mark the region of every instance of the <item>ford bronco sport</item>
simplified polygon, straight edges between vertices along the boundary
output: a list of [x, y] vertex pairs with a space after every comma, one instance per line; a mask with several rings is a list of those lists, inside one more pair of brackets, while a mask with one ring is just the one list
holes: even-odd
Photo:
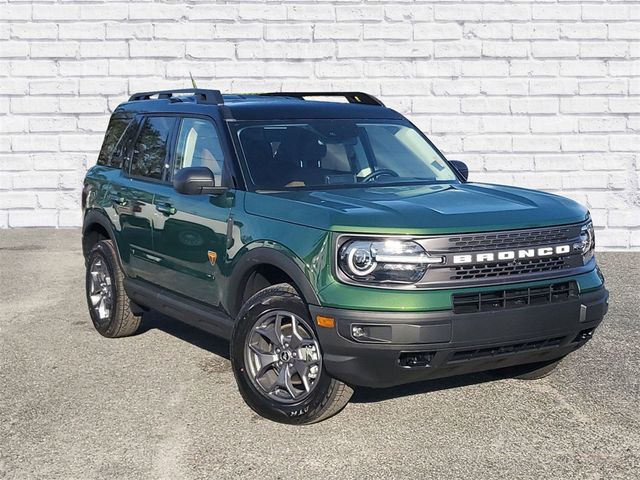
[[91, 319], [99, 333], [109, 338], [135, 334], [144, 311], [153, 309], [230, 340], [230, 359], [239, 390], [248, 405], [262, 416], [281, 422], [302, 424], [320, 421], [338, 412], [349, 401], [353, 386], [383, 387], [498, 368], [512, 377], [535, 379], [549, 374], [561, 359], [587, 342], [607, 311], [608, 294], [594, 257], [594, 231], [588, 210], [569, 199], [521, 188], [467, 182], [468, 170], [462, 162], [450, 161], [407, 119], [368, 94], [356, 92], [223, 95], [217, 90], [191, 89], [137, 93], [113, 112], [96, 165], [87, 172], [83, 190], [83, 249], [86, 259], [86, 293]]

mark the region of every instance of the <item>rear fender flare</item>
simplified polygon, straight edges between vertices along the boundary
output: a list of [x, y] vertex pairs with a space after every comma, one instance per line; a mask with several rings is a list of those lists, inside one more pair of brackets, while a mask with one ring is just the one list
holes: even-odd
[[124, 263], [118, 243], [115, 229], [112, 223], [105, 213], [95, 209], [90, 209], [85, 214], [82, 230], [83, 240], [83, 253], [86, 259], [89, 253], [90, 252], [86, 251], [84, 239], [86, 233], [90, 230], [93, 225], [100, 225], [107, 233], [109, 237], [113, 242], [118, 254], [118, 258], [125, 273]]

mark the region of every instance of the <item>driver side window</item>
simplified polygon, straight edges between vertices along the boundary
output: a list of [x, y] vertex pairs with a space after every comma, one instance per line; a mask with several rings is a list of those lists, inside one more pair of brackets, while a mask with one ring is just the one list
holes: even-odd
[[224, 163], [224, 157], [217, 130], [215, 126], [209, 121], [197, 118], [183, 118], [180, 127], [176, 149], [174, 173], [182, 168], [200, 166], [209, 168], [213, 172], [215, 179], [215, 184], [218, 186], [222, 185], [222, 175]]

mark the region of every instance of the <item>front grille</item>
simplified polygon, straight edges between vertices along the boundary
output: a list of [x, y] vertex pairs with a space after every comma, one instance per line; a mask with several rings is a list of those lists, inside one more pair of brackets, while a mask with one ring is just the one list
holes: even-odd
[[534, 341], [518, 343], [509, 345], [460, 351], [454, 353], [447, 363], [453, 363], [470, 360], [491, 357], [499, 355], [506, 355], [529, 351], [558, 347], [566, 337], [555, 337], [552, 338]]
[[499, 262], [468, 265], [462, 265], [451, 268], [451, 273], [450, 280], [468, 280], [532, 274], [543, 272], [560, 270], [570, 266], [567, 262], [565, 257], [554, 256], [549, 257], [516, 260], [505, 262]]
[[520, 289], [498, 290], [468, 294], [456, 294], [452, 296], [453, 306], [453, 312], [457, 314], [501, 310], [502, 309], [519, 308], [531, 305], [541, 305], [566, 301], [579, 296], [576, 282], [564, 282], [538, 287], [532, 287]]
[[501, 232], [481, 234], [472, 234], [460, 236], [453, 236], [448, 239], [447, 251], [452, 252], [457, 252], [470, 251], [479, 249], [484, 250], [521, 248], [558, 243], [562, 243], [572, 236], [572, 227], [566, 226], [551, 228]]
[[[559, 226], [491, 232], [445, 235], [419, 238], [415, 240], [432, 256], [443, 256], [446, 260], [441, 264], [430, 265], [425, 275], [416, 286], [420, 288], [458, 288], [484, 285], [512, 283], [562, 277], [582, 273], [593, 268], [593, 262], [584, 262], [581, 252], [573, 247], [579, 241], [582, 224], [572, 224]], [[548, 256], [538, 253], [540, 248], [552, 248], [554, 253]], [[557, 253], [556, 247], [564, 247], [564, 253]], [[512, 260], [500, 260], [505, 256], [511, 256]], [[463, 254], [465, 261], [455, 258]]]

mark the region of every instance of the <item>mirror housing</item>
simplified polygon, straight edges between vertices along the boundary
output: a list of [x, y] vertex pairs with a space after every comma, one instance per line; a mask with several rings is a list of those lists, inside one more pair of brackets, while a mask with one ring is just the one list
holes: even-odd
[[173, 181], [173, 186], [176, 191], [182, 194], [191, 195], [199, 195], [201, 194], [216, 195], [223, 193], [229, 189], [226, 187], [216, 187], [214, 175], [212, 171], [206, 167], [187, 167], [181, 169], [175, 173]]
[[468, 167], [464, 162], [457, 160], [450, 160], [451, 165], [453, 166], [463, 179], [466, 182], [468, 179], [469, 171]]

